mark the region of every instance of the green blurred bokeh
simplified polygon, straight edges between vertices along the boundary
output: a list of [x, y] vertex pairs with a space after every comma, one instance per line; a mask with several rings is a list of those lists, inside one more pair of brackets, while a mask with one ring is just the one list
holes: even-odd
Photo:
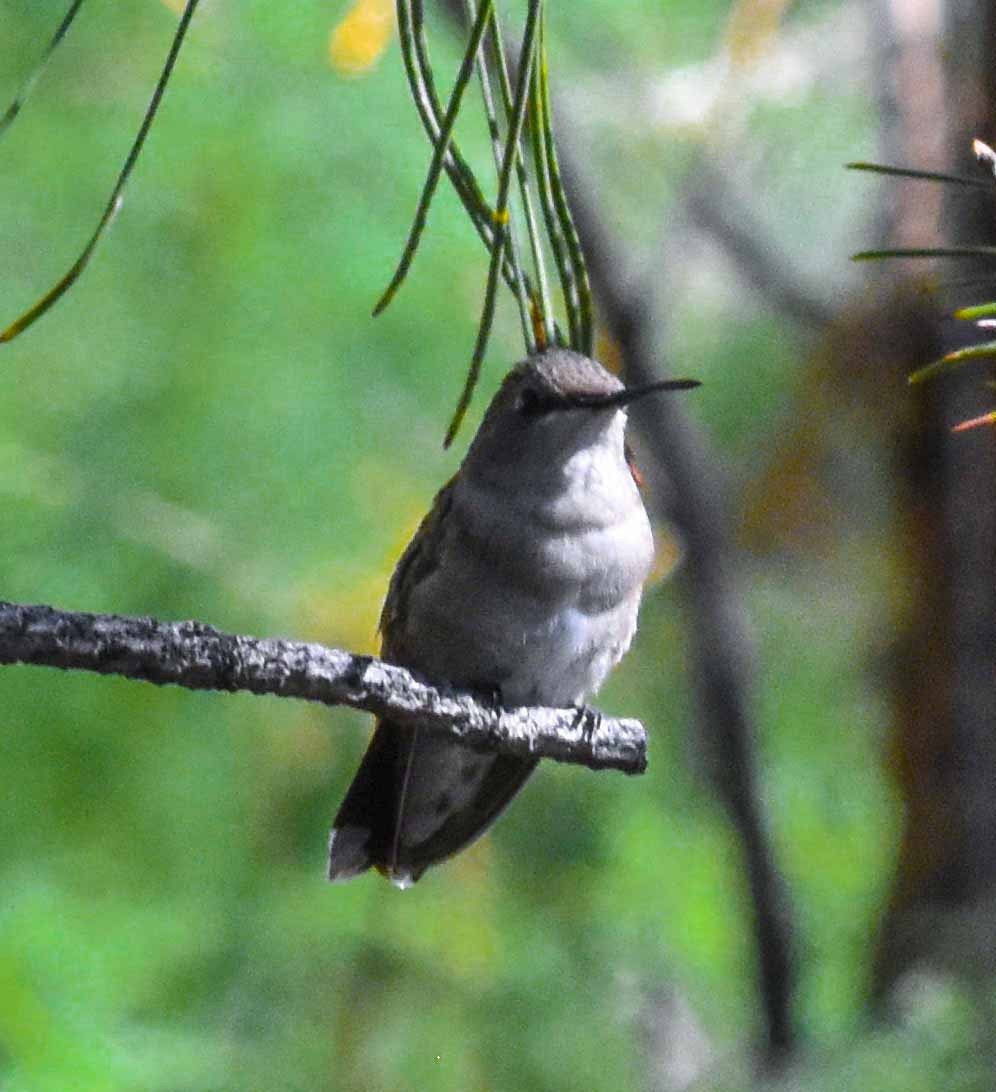
[[[640, 779], [547, 766], [488, 838], [402, 896], [374, 876], [334, 889], [323, 882], [326, 828], [366, 742], [366, 718], [282, 701], [161, 690], [120, 680], [21, 668], [0, 672], [3, 796], [0, 821], [0, 1086], [7, 1092], [122, 1089], [613, 1089], [645, 1087], [647, 998], [673, 993], [687, 1001], [719, 1057], [746, 1043], [758, 1025], [749, 915], [736, 842], [701, 772], [675, 594], [666, 584], [650, 593], [637, 646], [599, 700], [607, 709], [643, 717], [652, 731], [651, 773]], [[346, 4], [214, 0], [200, 12], [120, 216], [79, 285], [36, 327], [2, 352], [0, 596], [79, 609], [197, 618], [232, 631], [313, 639], [373, 651], [380, 598], [394, 561], [439, 484], [454, 470], [477, 416], [449, 454], [439, 444], [475, 332], [487, 262], [452, 196], [441, 191], [410, 280], [384, 317], [369, 312], [398, 255], [428, 157], [393, 42], [369, 75], [348, 80], [330, 67], [327, 41]], [[951, 1035], [916, 1040], [926, 1059], [913, 1066], [900, 1033], [855, 1046], [871, 932], [891, 866], [896, 814], [877, 756], [885, 713], [860, 655], [874, 635], [884, 573], [868, 543], [824, 529], [834, 548], [817, 557], [749, 561], [747, 594], [760, 641], [761, 760], [776, 842], [800, 917], [803, 1025], [827, 1059], [811, 1087], [910, 1087], [957, 1052], [964, 1025], [949, 998]], [[157, 0], [87, 6], [24, 113], [0, 145], [0, 322], [10, 321], [62, 273], [92, 230], [150, 93], [176, 17]], [[673, 67], [701, 62], [721, 45], [727, 4], [652, 2], [551, 4], [553, 63], [581, 127], [604, 201], [638, 262], [659, 260], [645, 249], [704, 130], [674, 133], [647, 113], [638, 127], [624, 104]], [[800, 350], [791, 333], [704, 254], [690, 295], [667, 301], [680, 368], [708, 381], [692, 405], [739, 481], [781, 426]], [[860, 199], [837, 164], [860, 153], [873, 126], [860, 90], [843, 82], [758, 111], [758, 143], [783, 150], [762, 201], [806, 203], [805, 225], [778, 224], [786, 248], [841, 280]], [[12, 97], [61, 15], [61, 3], [1, 0], [0, 100]], [[521, 347], [504, 300], [475, 413]], [[463, 142], [486, 164], [482, 134], [467, 131]], [[808, 4], [796, 18], [815, 21], [834, 5]], [[452, 65], [452, 43], [440, 32], [433, 49]]]

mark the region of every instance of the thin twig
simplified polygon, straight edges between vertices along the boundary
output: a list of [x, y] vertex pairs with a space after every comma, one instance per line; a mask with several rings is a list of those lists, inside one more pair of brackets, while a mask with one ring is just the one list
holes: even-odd
[[375, 659], [312, 643], [226, 634], [200, 622], [161, 622], [148, 618], [58, 611], [50, 607], [0, 602], [0, 664], [28, 664], [117, 675], [161, 685], [173, 684], [195, 690], [244, 691], [354, 707], [398, 723], [448, 734], [472, 747], [638, 774], [646, 769], [646, 735], [639, 721], [604, 717], [591, 709], [501, 708], [473, 693], [434, 686], [403, 668]]

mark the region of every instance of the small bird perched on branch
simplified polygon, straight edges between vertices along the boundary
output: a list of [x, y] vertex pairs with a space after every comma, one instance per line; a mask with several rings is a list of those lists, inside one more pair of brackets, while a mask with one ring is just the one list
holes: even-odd
[[[630, 390], [595, 361], [569, 350], [554, 347], [512, 368], [495, 396], [456, 476], [440, 491], [393, 574], [381, 618], [382, 657], [438, 681], [495, 694], [505, 705], [579, 706], [593, 696], [633, 640], [643, 584], [654, 560], [652, 532], [625, 448], [626, 404], [655, 391], [693, 387], [694, 380], [661, 381]], [[485, 831], [527, 780], [537, 760], [480, 752], [429, 732], [381, 721], [336, 817], [330, 840], [329, 879], [346, 880], [374, 866], [402, 889], [417, 881], [426, 868], [458, 852]]]

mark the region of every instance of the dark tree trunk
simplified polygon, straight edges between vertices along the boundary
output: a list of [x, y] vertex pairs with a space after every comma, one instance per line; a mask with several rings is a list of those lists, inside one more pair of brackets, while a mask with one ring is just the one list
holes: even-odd
[[[874, 974], [874, 997], [883, 1002], [900, 976], [914, 964], [926, 961], [964, 972], [986, 965], [996, 954], [996, 724], [996, 434], [990, 428], [952, 435], [952, 425], [990, 410], [993, 400], [980, 367], [970, 365], [911, 392], [910, 428], [899, 435], [895, 464], [900, 485], [901, 536], [906, 562], [903, 575], [910, 604], [895, 691], [895, 723], [890, 757], [905, 809], [897, 874], [879, 935]], [[966, 171], [973, 136], [991, 140], [996, 130], [996, 12], [986, 0], [948, 0], [939, 38], [905, 47], [897, 34], [892, 70], [907, 76], [896, 81], [895, 115], [886, 154], [910, 165]], [[940, 242], [994, 245], [994, 197], [983, 191], [950, 189], [940, 210]], [[930, 245], [938, 240], [924, 237], [923, 204], [899, 203], [892, 238], [901, 245]], [[984, 337], [971, 326], [949, 322], [941, 326], [935, 355]], [[936, 133], [942, 133], [944, 162], [928, 155]], [[978, 298], [993, 298], [996, 280]]]

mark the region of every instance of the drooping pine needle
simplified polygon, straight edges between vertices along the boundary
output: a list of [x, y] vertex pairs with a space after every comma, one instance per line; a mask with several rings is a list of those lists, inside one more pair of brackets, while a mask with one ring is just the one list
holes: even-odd
[[852, 261], [863, 261], [889, 259], [957, 258], [981, 258], [989, 260], [996, 260], [996, 247], [986, 246], [975, 247], [886, 249], [863, 251], [850, 256]]
[[[990, 261], [996, 258], [996, 246], [976, 246], [972, 247], [910, 248], [879, 249], [861, 252], [852, 256], [853, 261], [891, 259], [957, 259], [972, 258]], [[912, 385], [921, 384], [968, 361], [996, 357], [996, 340], [955, 350], [911, 374], [907, 381]], [[979, 188], [994, 192], [992, 179], [984, 181], [977, 178], [862, 162], [847, 164], [848, 168], [919, 180]], [[983, 328], [996, 326], [996, 301], [957, 309], [953, 314], [955, 319], [974, 321]], [[996, 175], [996, 152], [987, 144], [977, 138], [971, 145], [977, 160]], [[996, 420], [995, 413], [956, 425], [953, 431], [960, 431]], [[962, 284], [987, 283], [992, 277], [963, 279]], [[950, 283], [941, 287], [949, 289], [954, 286]]]
[[41, 57], [25, 81], [17, 95], [0, 118], [0, 136], [8, 128], [17, 116], [35, 87], [55, 50], [68, 32], [84, 0], [72, 0], [70, 7], [59, 26], [50, 40]]
[[539, 55], [533, 73], [533, 85], [530, 103], [531, 112], [530, 125], [534, 161], [540, 198], [547, 232], [557, 269], [568, 318], [569, 343], [573, 347], [578, 348], [582, 341], [579, 319], [579, 303], [573, 270], [557, 212], [551, 181], [550, 154], [544, 117], [542, 81], [546, 72], [545, 17], [540, 29]]
[[465, 415], [477, 383], [492, 324], [500, 270], [507, 232], [508, 200], [512, 173], [524, 121], [532, 68], [535, 61], [538, 23], [544, 0], [530, 0], [520, 55], [520, 61], [512, 115], [509, 126], [500, 176], [495, 216], [495, 231], [481, 320], [465, 384], [444, 440], [444, 448], [451, 444]]
[[[425, 130], [434, 148], [440, 136], [442, 110], [429, 79], [431, 71], [426, 60], [418, 56], [412, 0], [397, 0], [396, 6], [400, 44], [410, 91]], [[480, 189], [472, 172], [451, 136], [443, 162], [449, 178], [475, 226], [486, 233], [486, 244], [490, 251], [491, 239], [490, 225], [492, 212]]]
[[[547, 67], [544, 61], [545, 53], [541, 48], [540, 80], [544, 136], [550, 184], [556, 212], [567, 247], [573, 272], [573, 279], [576, 286], [578, 312], [576, 321], [578, 329], [579, 342], [571, 344], [573, 349], [587, 356], [592, 356], [594, 338], [593, 303], [586, 262], [564, 188], [553, 133], [551, 99]], [[566, 304], [570, 308], [573, 296], [568, 296]]]
[[893, 166], [868, 162], [852, 162], [845, 165], [846, 169], [868, 172], [916, 180], [958, 185], [994, 191], [992, 183], [975, 177], [956, 175], [940, 172], [923, 171], [912, 168]]
[[992, 412], [967, 420], [952, 427], [952, 432], [961, 432], [988, 425], [996, 425], [996, 412]]
[[987, 358], [996, 357], [996, 340], [966, 347], [953, 351], [936, 361], [918, 370], [910, 375], [908, 381], [912, 386], [926, 381], [967, 361]]
[[411, 229], [399, 264], [391, 281], [373, 310], [375, 316], [381, 313], [391, 301], [407, 274], [415, 255], [426, 221], [430, 204], [436, 189], [448, 150], [453, 129], [462, 101], [464, 91], [470, 79], [483, 35], [493, 8], [493, 0], [483, 0], [480, 11], [472, 26], [468, 46], [456, 78], [439, 134], [436, 140], [427, 178], [421, 193]]
[[953, 317], [960, 320], [964, 320], [975, 321], [988, 318], [991, 316], [996, 316], [996, 302], [989, 302], [983, 304], [960, 308], [953, 313]]
[[[544, 347], [553, 340], [554, 330], [552, 309], [542, 244], [540, 238], [525, 161], [521, 149], [517, 147], [515, 168], [531, 251], [539, 288], [539, 297], [531, 299], [531, 324], [537, 344]], [[501, 91], [506, 123], [511, 124], [513, 104], [510, 74], [499, 21], [496, 14], [492, 19], [490, 42]], [[491, 126], [497, 164], [500, 170], [500, 140], [496, 122]], [[509, 244], [515, 245], [515, 230], [510, 233]], [[532, 82], [529, 89], [532, 100]], [[534, 61], [533, 74], [537, 70]], [[524, 301], [519, 301], [521, 310]]]
[[[507, 240], [508, 259], [517, 272], [517, 280], [515, 293], [525, 345], [528, 353], [535, 351], [536, 340], [530, 316], [531, 303], [526, 293], [522, 274], [523, 269], [514, 222], [510, 222]], [[502, 149], [500, 132], [492, 92], [486, 57], [483, 50], [478, 56], [478, 72], [483, 103], [497, 171], [501, 171]], [[473, 0], [465, 0], [465, 8], [470, 19], [475, 19]], [[496, 24], [492, 13], [492, 36]]]
[[0, 342], [8, 342], [19, 335], [50, 309], [75, 282], [84, 270], [103, 234], [113, 221], [122, 204], [124, 188], [136, 163], [154, 119], [184, 40], [190, 22], [199, 0], [187, 0], [165, 62], [148, 107], [97, 227], [82, 252], [68, 272], [40, 300], [0, 333]]
[[[434, 146], [441, 130], [443, 111], [435, 87], [424, 35], [424, 14], [421, 0], [397, 0], [399, 38], [410, 89], [426, 132]], [[494, 211], [484, 196], [471, 168], [460, 152], [455, 140], [451, 135], [449, 152], [444, 161], [448, 176], [489, 254], [494, 242]], [[501, 268], [505, 281], [514, 292], [521, 271], [516, 271], [506, 257]], [[522, 274], [529, 292], [528, 278]]]

